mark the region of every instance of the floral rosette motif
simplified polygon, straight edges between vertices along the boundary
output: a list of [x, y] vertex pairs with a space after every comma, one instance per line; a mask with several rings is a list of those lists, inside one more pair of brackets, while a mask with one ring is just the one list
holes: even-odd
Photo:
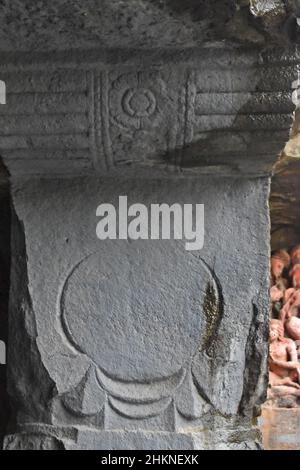
[[140, 72], [138, 73], [124, 74], [114, 81], [110, 93], [110, 109], [113, 122], [122, 128], [130, 130], [142, 130], [157, 126], [161, 117], [161, 111], [167, 98], [167, 92], [165, 83], [156, 72], [148, 73]]

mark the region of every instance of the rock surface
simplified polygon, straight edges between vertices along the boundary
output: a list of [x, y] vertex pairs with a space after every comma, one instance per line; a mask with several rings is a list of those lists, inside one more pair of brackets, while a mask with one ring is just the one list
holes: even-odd
[[263, 438], [263, 447], [267, 450], [300, 450], [299, 427], [300, 412], [299, 408], [277, 408], [263, 407], [260, 422]]
[[[294, 115], [293, 91], [298, 87], [298, 49], [276, 47], [298, 42], [297, 1], [223, 1], [183, 1], [37, 1], [4, 1], [0, 4], [0, 78], [7, 83], [7, 106], [0, 108], [0, 152], [11, 182], [12, 212], [12, 252], [10, 310], [9, 389], [13, 412], [4, 447], [8, 449], [108, 448], [259, 448], [259, 436], [252, 424], [253, 415], [265, 397], [269, 298], [269, 179], [277, 156], [287, 142]], [[181, 241], [110, 241], [100, 243], [96, 236], [96, 208], [101, 202], [115, 203], [122, 194], [149, 207], [154, 202], [205, 204], [205, 248], [198, 254], [187, 253]]]
[[0, 343], [1, 341], [0, 348], [1, 357], [0, 364], [0, 444], [1, 442], [5, 431], [8, 418], [9, 406], [6, 388], [6, 375], [7, 371], [5, 361], [6, 363], [6, 348], [8, 332], [8, 306], [9, 288], [10, 266], [10, 210], [9, 189], [7, 185], [0, 186]]
[[288, 248], [298, 244], [300, 233], [300, 192], [299, 188], [300, 168], [300, 110], [298, 105], [295, 114], [295, 118], [290, 138], [283, 150], [274, 169], [274, 175], [272, 179], [272, 187], [271, 191], [270, 204], [272, 224], [272, 248], [275, 250], [283, 248]]
[[252, 177], [270, 175], [279, 153], [287, 142], [294, 117], [293, 91], [297, 86], [297, 63], [299, 59], [297, 50], [262, 49], [203, 48], [180, 51], [161, 50], [144, 53], [142, 57], [137, 53], [113, 53], [109, 56], [103, 52], [79, 54], [33, 55], [14, 55], [2, 68], [2, 77], [7, 84], [7, 105], [0, 109], [0, 147], [2, 158], [11, 176], [45, 176], [100, 175], [137, 177], [185, 177], [203, 174]]
[[297, 14], [299, 16], [299, 6], [297, 1], [269, 0], [224, 0], [220, 6], [220, 0], [184, 0], [133, 0], [129, 1], [117, 0], [41, 0], [37, 1], [31, 0], [16, 1], [4, 0], [0, 6], [0, 38], [1, 50], [57, 50], [101, 47], [105, 48], [118, 47], [148, 48], [157, 47], [188, 47], [226, 40], [230, 42], [249, 44], [286, 43], [297, 40], [298, 32]]
[[[10, 312], [10, 342], [15, 345], [9, 352], [9, 383], [16, 413], [17, 431], [23, 429], [23, 444], [7, 438], [6, 446], [31, 446], [30, 424], [48, 425], [46, 434], [60, 439], [64, 446], [82, 448], [101, 448], [108, 439], [110, 448], [127, 447], [127, 442], [119, 440], [120, 430], [140, 432], [137, 442], [131, 440], [133, 446], [168, 448], [186, 445], [190, 448], [239, 447], [258, 446], [257, 436], [251, 429], [253, 407], [264, 397], [266, 381], [268, 294], [267, 286], [269, 261], [267, 201], [269, 186], [265, 178], [249, 181], [245, 179], [149, 180], [77, 178], [73, 179], [14, 181], [12, 196], [16, 213], [13, 224], [12, 290]], [[139, 200], [148, 207], [155, 202], [175, 203], [180, 198], [181, 203], [205, 203], [207, 241], [202, 252], [187, 252], [181, 240], [97, 240], [95, 209], [102, 201], [117, 205], [117, 193], [129, 195], [128, 205]], [[236, 429], [243, 429], [243, 440], [237, 438]], [[147, 441], [150, 430], [155, 438], [153, 442]], [[83, 433], [76, 430], [83, 426], [90, 431]], [[161, 432], [168, 433], [165, 441], [159, 437]], [[242, 293], [236, 296], [236, 285]], [[65, 433], [74, 432], [72, 439]], [[195, 437], [186, 437], [191, 431]]]

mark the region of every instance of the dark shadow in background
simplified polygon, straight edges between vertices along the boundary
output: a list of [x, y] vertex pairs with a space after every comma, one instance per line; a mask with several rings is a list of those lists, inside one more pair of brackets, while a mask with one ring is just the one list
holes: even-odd
[[[9, 293], [10, 261], [10, 222], [11, 218], [10, 213], [10, 205], [9, 184], [0, 176], [0, 341], [4, 341], [7, 346], [8, 328], [8, 309]], [[0, 364], [0, 448], [2, 448], [2, 442], [9, 414], [9, 404], [6, 389], [6, 365]]]

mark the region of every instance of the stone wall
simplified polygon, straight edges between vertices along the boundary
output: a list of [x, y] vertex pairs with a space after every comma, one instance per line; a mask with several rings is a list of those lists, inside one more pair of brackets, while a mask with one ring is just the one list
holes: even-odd
[[43, 0], [36, 4], [29, 0], [13, 3], [9, 0], [2, 0], [0, 8], [0, 50], [6, 51], [59, 50], [98, 48], [132, 48], [132, 49], [201, 47], [205, 44], [227, 41], [233, 43], [265, 46], [273, 42], [283, 46], [297, 40], [298, 36], [297, 16], [300, 12], [297, 0], [187, 0], [132, 0], [128, 2], [117, 0]]
[[[64, 448], [117, 448], [132, 445], [143, 448], [154, 445], [169, 448], [254, 448], [259, 444], [250, 424], [253, 405], [264, 394], [268, 299], [267, 283], [269, 258], [268, 241], [268, 214], [257, 216], [256, 207], [267, 207], [268, 181], [261, 179], [251, 181], [198, 179], [189, 181], [80, 178], [69, 180], [32, 181], [14, 185], [12, 194], [16, 214], [13, 223], [12, 283], [10, 313], [10, 342], [16, 346], [10, 349], [10, 393], [13, 397], [17, 428], [24, 435], [7, 438], [7, 448], [28, 445], [31, 434], [56, 438]], [[169, 240], [97, 240], [95, 209], [102, 202], [117, 204], [118, 194], [128, 194], [130, 204], [139, 201], [150, 207], [151, 203], [202, 202], [206, 208], [206, 247], [200, 253], [186, 252], [182, 242]], [[236, 285], [242, 289], [244, 295], [236, 296]], [[251, 261], [245, 267], [244, 256]]]
[[[226, 48], [197, 49], [148, 51], [144, 53], [122, 50], [48, 54], [4, 54], [7, 60], [0, 70], [7, 85], [9, 107], [2, 110], [0, 136], [1, 155], [10, 175], [12, 207], [12, 249], [9, 318], [8, 387], [13, 411], [5, 440], [5, 449], [116, 448], [256, 449], [260, 447], [260, 435], [252, 423], [258, 407], [265, 399], [267, 380], [267, 344], [269, 309], [269, 290], [270, 224], [268, 203], [271, 172], [278, 153], [284, 146], [293, 120], [293, 92], [297, 85], [297, 51]], [[102, 202], [117, 206], [120, 195], [128, 195], [129, 204], [142, 203], [148, 208], [155, 203], [205, 204], [205, 242], [203, 250], [194, 253], [186, 250], [182, 240], [98, 240], [96, 234], [96, 209]]]
[[[7, 296], [10, 271], [8, 385], [12, 410], [5, 440], [6, 449], [109, 448], [252, 448], [260, 448], [260, 436], [251, 423], [266, 395], [269, 304], [269, 183], [277, 157], [286, 144], [294, 118], [295, 92], [299, 84], [299, 51], [294, 46], [299, 40], [299, 2], [292, 0], [130, 0], [42, 0], [38, 2], [2, 0], [0, 7], [0, 78], [7, 86], [7, 104], [0, 107], [0, 156], [10, 181], [11, 212], [9, 216], [7, 192], [0, 202], [0, 332], [7, 340]], [[101, 243], [96, 237], [96, 207], [102, 203], [116, 203], [122, 194], [148, 208], [153, 203], [205, 204], [205, 244], [199, 253], [187, 252], [181, 240], [107, 240]], [[298, 207], [288, 214], [282, 188], [298, 186], [288, 170], [282, 187], [276, 178], [272, 202], [273, 226], [298, 216]], [[0, 365], [0, 399], [3, 403], [4, 367]], [[10, 261], [9, 237], [13, 251]]]
[[2, 185], [0, 189], [0, 341], [2, 341], [1, 353], [0, 376], [0, 441], [2, 442], [3, 435], [6, 429], [9, 410], [9, 406], [6, 388], [6, 366], [3, 362], [3, 343], [7, 345], [8, 325], [8, 307], [9, 287], [10, 265], [10, 206], [9, 189], [7, 185]]

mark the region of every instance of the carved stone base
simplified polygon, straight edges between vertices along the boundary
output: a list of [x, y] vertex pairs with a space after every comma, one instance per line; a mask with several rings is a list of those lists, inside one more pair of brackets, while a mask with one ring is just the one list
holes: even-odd
[[262, 406], [262, 415], [260, 419], [260, 425], [263, 438], [263, 448], [267, 450], [300, 450], [300, 437], [299, 432], [300, 412], [300, 408], [278, 408], [267, 406]]
[[6, 436], [4, 446], [4, 450], [58, 450], [62, 449], [69, 450], [183, 450], [201, 450], [205, 449], [228, 450], [256, 450], [260, 448], [260, 434], [258, 430], [254, 428], [237, 428], [225, 431], [217, 429], [213, 431], [204, 431], [180, 433], [162, 432], [124, 431], [97, 431], [92, 429], [68, 428], [57, 428], [50, 426], [43, 426], [33, 425], [26, 431], [11, 435]]
[[[16, 420], [19, 426], [41, 423], [71, 432], [71, 437], [53, 435], [65, 448], [205, 448], [235, 444], [248, 446], [250, 425], [244, 426], [246, 434], [236, 432], [242, 414], [250, 423], [253, 404], [262, 393], [267, 344], [263, 341], [268, 313], [268, 290], [260, 287], [267, 286], [269, 261], [267, 238], [269, 231], [268, 216], [256, 210], [266, 204], [269, 186], [267, 179], [247, 180], [218, 179], [178, 180], [147, 180], [81, 178], [69, 180], [36, 180], [15, 183], [12, 190], [14, 202], [12, 284], [10, 312], [10, 340], [14, 347], [10, 349], [9, 387], [16, 404]], [[117, 204], [119, 195], [128, 195], [128, 203], [142, 203], [147, 207], [154, 203], [195, 203], [205, 205], [205, 245], [200, 252], [186, 251], [184, 240], [98, 240], [96, 234], [96, 207], [101, 203]], [[60, 445], [40, 427], [33, 432], [7, 439], [6, 446], [45, 447]], [[217, 421], [220, 416], [233, 416], [233, 422]]]
[[[9, 390], [14, 406], [12, 436], [6, 437], [6, 448], [187, 448], [256, 448], [259, 438], [250, 431], [254, 407], [263, 400], [266, 387], [266, 369], [269, 308], [269, 177], [277, 155], [286, 142], [293, 119], [293, 91], [297, 86], [297, 56], [295, 52], [206, 48], [202, 50], [126, 52], [115, 56], [105, 51], [52, 56], [34, 55], [9, 58], [3, 67], [10, 106], [2, 110], [0, 138], [1, 155], [11, 177], [11, 196], [14, 213], [12, 223], [12, 255], [8, 365]], [[139, 202], [149, 210], [152, 204], [204, 204], [204, 248], [198, 252], [187, 251], [184, 240], [131, 239], [99, 240], [96, 234], [98, 205], [107, 203], [117, 207], [120, 196], [128, 196], [128, 206]], [[231, 423], [219, 417], [232, 417]], [[43, 423], [29, 430], [33, 423]]]

